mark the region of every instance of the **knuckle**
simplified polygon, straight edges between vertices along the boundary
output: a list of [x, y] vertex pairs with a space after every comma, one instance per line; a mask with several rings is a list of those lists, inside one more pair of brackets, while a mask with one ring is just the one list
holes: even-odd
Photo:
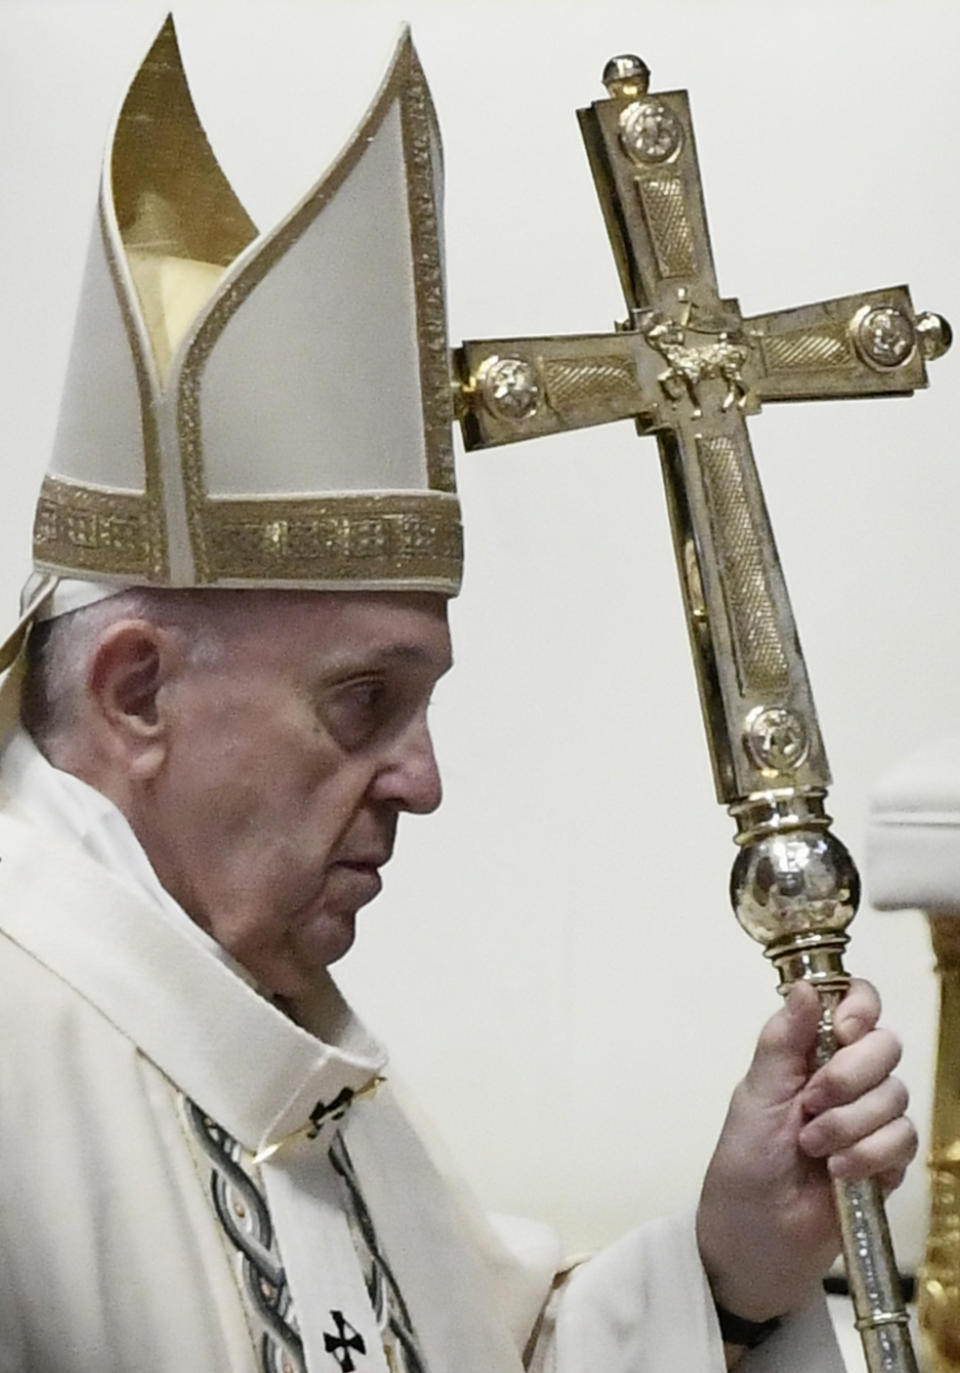
[[845, 1160], [851, 1175], [886, 1177], [904, 1171], [916, 1154], [918, 1146], [917, 1134], [909, 1118], [902, 1117], [870, 1135], [849, 1145], [840, 1152], [840, 1156]]
[[842, 1128], [842, 1121], [835, 1110], [830, 1109], [821, 1114], [812, 1124], [807, 1126], [804, 1131], [804, 1141], [807, 1152], [815, 1154], [830, 1154], [836, 1152], [852, 1142]]
[[875, 985], [866, 978], [854, 976], [851, 980], [848, 995], [855, 993], [863, 996], [879, 1007], [881, 1003], [880, 995]]
[[891, 1069], [899, 1063], [902, 1055], [902, 1042], [896, 1034], [884, 1026], [873, 1031], [878, 1048], [878, 1052], [882, 1053], [884, 1061], [889, 1063]]
[[807, 1131], [803, 1143], [805, 1151], [812, 1155], [825, 1154], [842, 1162], [844, 1176], [861, 1177], [870, 1175], [885, 1176], [908, 1165], [918, 1150], [918, 1136], [912, 1122], [898, 1110], [900, 1095], [898, 1091], [895, 1096], [885, 1093], [873, 1100], [869, 1117], [847, 1108], [840, 1108], [827, 1112], [815, 1121], [815, 1129]]
[[785, 1038], [787, 1018], [785, 1008], [782, 1008], [764, 1022], [757, 1039], [757, 1051], [768, 1052], [778, 1049]]
[[899, 1038], [890, 1031], [875, 1029], [858, 1042], [839, 1050], [822, 1071], [822, 1083], [833, 1101], [849, 1101], [887, 1080], [897, 1080], [890, 1077], [901, 1059], [902, 1047]]
[[909, 1092], [907, 1086], [900, 1078], [892, 1077], [890, 1083], [894, 1109], [897, 1116], [903, 1116], [909, 1104]]
[[855, 1064], [846, 1056], [839, 1054], [823, 1069], [818, 1085], [821, 1091], [831, 1102], [838, 1103], [847, 1101], [857, 1093], [858, 1081]]
[[874, 985], [865, 979], [855, 978], [851, 980], [849, 989], [841, 1004], [844, 1011], [863, 1016], [875, 1022], [878, 1018], [882, 1009], [882, 1003], [878, 992]]

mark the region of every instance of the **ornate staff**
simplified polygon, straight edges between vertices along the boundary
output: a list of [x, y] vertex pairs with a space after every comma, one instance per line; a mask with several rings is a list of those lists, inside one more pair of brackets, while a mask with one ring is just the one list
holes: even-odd
[[[614, 334], [465, 342], [455, 354], [459, 415], [467, 448], [481, 448], [621, 418], [633, 418], [639, 434], [657, 437], [689, 632], [718, 796], [736, 820], [738, 852], [730, 890], [737, 918], [779, 970], [781, 992], [801, 977], [816, 985], [822, 1006], [818, 1053], [824, 1062], [836, 1048], [831, 1016], [849, 981], [841, 959], [859, 897], [858, 873], [845, 847], [830, 832], [824, 802], [830, 777], [809, 683], [745, 423], [764, 401], [910, 393], [926, 384], [925, 362], [949, 347], [950, 328], [938, 315], [915, 315], [905, 286], [744, 318], [735, 299], [720, 298], [711, 253], [688, 99], [682, 90], [648, 95], [649, 69], [635, 56], [614, 57], [603, 73], [609, 96], [578, 114], [629, 312]], [[917, 1373], [880, 1190], [870, 1181], [834, 1183], [850, 1286], [869, 1373]]]

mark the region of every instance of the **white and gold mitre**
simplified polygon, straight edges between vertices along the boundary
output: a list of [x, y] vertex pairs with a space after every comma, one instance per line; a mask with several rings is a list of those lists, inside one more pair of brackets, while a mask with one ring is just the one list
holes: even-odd
[[382, 84], [352, 140], [318, 183], [276, 228], [259, 236], [211, 152], [187, 87], [172, 21], [169, 17], [130, 87], [110, 139], [52, 459], [37, 505], [33, 557], [38, 572], [112, 586], [428, 590], [451, 595], [459, 590], [462, 542], [451, 449], [451, 391], [445, 326], [440, 218], [440, 141], [429, 91], [408, 33], [403, 34]]

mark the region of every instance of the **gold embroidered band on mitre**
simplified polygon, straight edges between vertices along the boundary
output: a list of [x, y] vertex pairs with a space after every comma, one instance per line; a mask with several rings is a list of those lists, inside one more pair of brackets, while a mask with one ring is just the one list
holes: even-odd
[[[353, 138], [323, 177], [275, 231], [260, 236], [216, 161], [193, 105], [172, 21], [168, 18], [129, 89], [116, 124], [101, 185], [100, 228], [91, 250], [90, 309], [79, 320], [67, 383], [71, 412], [38, 501], [34, 533], [34, 563], [40, 571], [116, 585], [426, 589], [456, 595], [462, 575], [462, 538], [452, 459], [452, 399], [445, 319], [439, 202], [439, 140], [430, 95], [408, 33], [401, 39], [385, 79]], [[308, 272], [314, 282], [340, 275], [341, 241], [320, 217], [336, 201], [351, 206], [345, 220], [386, 233], [390, 280], [405, 283], [394, 295], [393, 333], [402, 346], [369, 355], [395, 367], [390, 376], [350, 352], [350, 331], [333, 333], [322, 358], [347, 406], [382, 417], [373, 424], [341, 425], [332, 413], [327, 433], [316, 434], [313, 410], [298, 408], [309, 382], [260, 393], [231, 369], [238, 354], [221, 347], [235, 320], [262, 318], [244, 311], [265, 286], [282, 305], [274, 329], [284, 358], [330, 327], [324, 315], [281, 314], [291, 290], [272, 288], [274, 271]], [[235, 447], [218, 436], [237, 432], [220, 422], [233, 396], [251, 403], [285, 444], [280, 471], [269, 432], [250, 440], [241, 478], [232, 476]], [[121, 406], [100, 374], [100, 329], [108, 326], [115, 376], [127, 387]], [[368, 168], [387, 166], [402, 199], [394, 194], [388, 230], [379, 225], [378, 198], [388, 192]], [[110, 406], [120, 418], [101, 444], [97, 421]], [[339, 445], [340, 430], [360, 440], [357, 450]], [[397, 403], [407, 418], [391, 444]], [[321, 429], [326, 427], [328, 391], [322, 390]], [[363, 162], [379, 140], [379, 161]]]

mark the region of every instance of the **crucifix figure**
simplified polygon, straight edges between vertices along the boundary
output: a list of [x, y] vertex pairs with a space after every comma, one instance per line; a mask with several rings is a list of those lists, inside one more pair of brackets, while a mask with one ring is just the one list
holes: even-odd
[[[802, 654], [745, 424], [765, 401], [904, 394], [926, 385], [926, 363], [950, 346], [950, 326], [936, 314], [915, 314], [906, 287], [890, 288], [751, 317], [718, 293], [686, 92], [648, 93], [649, 71], [636, 56], [612, 58], [603, 75], [610, 96], [578, 114], [629, 311], [614, 333], [587, 336], [466, 341], [454, 356], [458, 412], [468, 450], [625, 418], [633, 419], [639, 434], [657, 437], [689, 632], [718, 796], [736, 820], [738, 851], [730, 891], [738, 919], [777, 967], [783, 992], [799, 977], [813, 982], [822, 998], [820, 1054], [824, 1061], [835, 1050], [831, 1015], [849, 981], [841, 959], [860, 894], [857, 871], [845, 847], [833, 836], [824, 803], [830, 775]], [[916, 1368], [880, 1193], [874, 1182], [835, 1183], [850, 1286], [869, 1373], [915, 1373]]]

